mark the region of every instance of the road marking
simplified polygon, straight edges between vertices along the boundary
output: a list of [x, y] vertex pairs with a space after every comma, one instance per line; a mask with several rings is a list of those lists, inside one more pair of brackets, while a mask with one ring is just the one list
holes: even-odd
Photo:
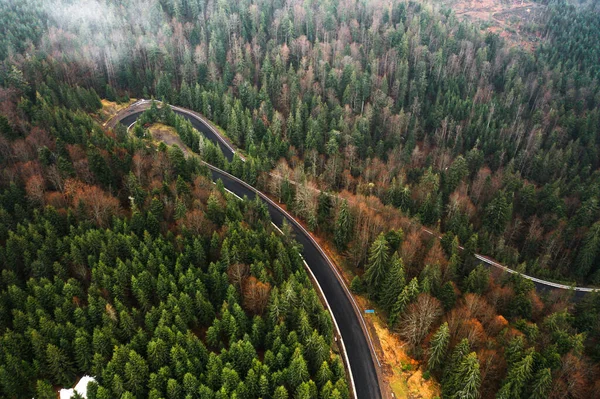
[[243, 199], [232, 191], [226, 188], [225, 189], [225, 190], [237, 198], [237, 199], [242, 200], [243, 200]]
[[[381, 364], [377, 355], [370, 332], [360, 309], [354, 297], [348, 288], [343, 278], [335, 266], [324, 251], [308, 231], [286, 211], [264, 194], [240, 179], [208, 163], [201, 161], [206, 166], [226, 176], [251, 190], [265, 201], [277, 209], [304, 234], [319, 252], [329, 266], [334, 271], [336, 277], [347, 297], [349, 297], [353, 306], [355, 313], [359, 318], [362, 325], [362, 330], [366, 332], [369, 348], [380, 369]], [[357, 398], [356, 388], [351, 367], [343, 340], [338, 326], [332, 311], [329, 310], [336, 325], [344, 354], [344, 358], [349, 375], [353, 394], [353, 398]], [[171, 106], [171, 108], [177, 110], [198, 120], [206, 125], [226, 147], [236, 154], [236, 152], [220, 135], [212, 126], [201, 117], [195, 114], [180, 108]], [[321, 292], [323, 292], [315, 277], [303, 258], [305, 264]], [[141, 100], [140, 104], [150, 102], [150, 100]], [[247, 161], [242, 156], [238, 155], [243, 162]], [[326, 302], [326, 298], [323, 293], [323, 297]], [[330, 310], [328, 302], [326, 303]], [[381, 393], [381, 385], [379, 388]], [[378, 382], [379, 384], [379, 379], [377, 375]]]
[[[531, 276], [521, 273], [506, 266], [489, 259], [482, 255], [476, 253], [474, 256], [477, 259], [487, 264], [495, 267], [512, 274], [518, 274], [522, 277], [530, 280], [542, 285], [544, 285], [555, 288], [567, 290], [572, 290], [582, 292], [595, 292], [599, 290], [597, 288], [579, 287], [556, 283]], [[424, 228], [422, 229], [425, 233], [429, 234], [438, 239], [443, 238], [428, 229]], [[459, 246], [460, 250], [464, 250], [465, 247]]]
[[[273, 222], [270, 223], [274, 226], [274, 227], [280, 234], [284, 235], [283, 231]], [[302, 257], [301, 253], [300, 256]]]

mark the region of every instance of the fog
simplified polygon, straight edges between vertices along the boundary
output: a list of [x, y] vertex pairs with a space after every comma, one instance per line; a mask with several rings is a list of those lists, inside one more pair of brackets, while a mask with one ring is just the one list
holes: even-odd
[[169, 36], [170, 28], [166, 22], [166, 16], [157, 0], [135, 0], [123, 2], [126, 5], [116, 5], [100, 0], [81, 0], [77, 1], [61, 0], [41, 0], [40, 3], [48, 17], [48, 26], [40, 45], [41, 49], [57, 58], [80, 62], [95, 67], [102, 65], [109, 70], [114, 68], [123, 58], [133, 51], [159, 49], [160, 45], [158, 38]]

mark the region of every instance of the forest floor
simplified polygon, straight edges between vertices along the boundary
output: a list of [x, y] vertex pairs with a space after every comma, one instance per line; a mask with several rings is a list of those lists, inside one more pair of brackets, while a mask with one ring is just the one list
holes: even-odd
[[180, 147], [185, 156], [188, 157], [192, 152], [183, 142], [173, 127], [159, 123], [155, 123], [148, 127], [148, 131], [150, 132], [153, 142], [157, 143], [164, 142], [168, 146], [176, 145]]
[[[479, 26], [483, 30], [497, 34], [506, 40], [509, 45], [516, 46], [532, 51], [540, 41], [541, 37], [533, 32], [537, 31], [546, 6], [527, 0], [433, 0], [433, 4], [440, 4], [453, 10], [457, 16], [464, 18]], [[428, 2], [432, 0], [421, 0]]]

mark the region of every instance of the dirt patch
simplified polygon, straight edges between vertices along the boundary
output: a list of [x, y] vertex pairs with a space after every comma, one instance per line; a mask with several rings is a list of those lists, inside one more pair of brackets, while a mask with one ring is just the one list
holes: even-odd
[[381, 360], [385, 368], [384, 375], [393, 393], [395, 398], [420, 399], [429, 399], [441, 396], [439, 385], [432, 379], [423, 377], [423, 371], [419, 362], [409, 357], [404, 349], [403, 343], [396, 334], [390, 332], [388, 328], [384, 325], [378, 317], [369, 317], [369, 322], [373, 327], [376, 333], [378, 343], [381, 348], [382, 357]]
[[155, 123], [148, 127], [148, 130], [154, 142], [158, 143], [162, 142], [169, 146], [175, 145], [179, 147], [187, 158], [191, 153], [190, 149], [185, 145], [173, 127], [160, 123]]
[[542, 16], [546, 8], [544, 5], [527, 0], [438, 0], [433, 2], [452, 9], [458, 16], [480, 25], [481, 29], [489, 32], [496, 33], [503, 37], [510, 46], [519, 46], [532, 51], [540, 40], [536, 27], [541, 23]]

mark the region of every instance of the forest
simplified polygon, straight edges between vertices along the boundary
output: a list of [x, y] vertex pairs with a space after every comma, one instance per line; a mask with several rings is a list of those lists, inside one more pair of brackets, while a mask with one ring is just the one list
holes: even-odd
[[[351, 289], [375, 302], [411, 351], [442, 384], [443, 398], [589, 398], [600, 393], [600, 296], [594, 294], [575, 302], [567, 295], [536, 293], [532, 284], [519, 276], [496, 276], [473, 260], [473, 253], [485, 254], [518, 271], [550, 280], [589, 286], [600, 285], [600, 18], [597, 4], [546, 0], [544, 17], [533, 28], [541, 43], [532, 51], [506, 45], [500, 35], [483, 31], [446, 9], [415, 1], [324, 1], [92, 0], [0, 1], [0, 111], [2, 312], [1, 391], [8, 397], [46, 397], [50, 386], [71, 382], [82, 371], [98, 375], [97, 397], [232, 397], [348, 397], [343, 368], [332, 346], [331, 323], [310, 285], [291, 240], [272, 231], [260, 203], [236, 201], [210, 182], [196, 157], [185, 158], [180, 149], [161, 146], [157, 152], [145, 138], [144, 126], [159, 120], [175, 127], [184, 142], [206, 161], [224, 168], [277, 198], [316, 234], [330, 241], [355, 276]], [[104, 132], [95, 119], [104, 99], [125, 104], [131, 98], [155, 98], [198, 111], [222, 129], [248, 160], [230, 162], [173, 113], [152, 109], [128, 136], [122, 128]], [[444, 235], [441, 242], [422, 234], [423, 225]], [[274, 311], [291, 299], [293, 294], [297, 305]], [[158, 344], [163, 357], [151, 358]]]
[[[510, 266], [523, 264], [527, 273], [554, 280], [592, 284], [600, 282], [599, 194], [598, 115], [598, 13], [592, 4], [581, 9], [562, 1], [552, 0], [537, 34], [544, 39], [533, 54], [503, 45], [499, 35], [481, 33], [476, 27], [460, 20], [448, 9], [433, 12], [418, 3], [397, 1], [380, 8], [377, 2], [265, 2], [143, 1], [133, 7], [121, 7], [117, 1], [88, 2], [90, 11], [106, 14], [103, 18], [75, 12], [73, 3], [19, 0], [3, 4], [3, 38], [0, 54], [6, 55], [1, 81], [18, 88], [21, 71], [27, 80], [44, 69], [52, 69], [55, 80], [94, 89], [100, 96], [113, 100], [128, 96], [160, 99], [198, 111], [225, 129], [231, 140], [255, 159], [258, 172], [272, 170], [283, 158], [299, 177], [327, 191], [345, 190], [358, 195], [373, 195], [424, 224], [458, 236], [462, 244], [477, 235], [478, 250]], [[30, 87], [29, 98], [46, 88]], [[142, 18], [130, 18], [141, 7]]]
[[[0, 391], [3, 397], [56, 398], [55, 386], [71, 386], [79, 374], [92, 373], [98, 382], [88, 385], [87, 398], [291, 398], [349, 398], [344, 367], [333, 345], [332, 323], [309, 279], [288, 228], [282, 236], [271, 226], [266, 207], [261, 201], [241, 201], [225, 192], [221, 184], [213, 185], [197, 158], [186, 158], [179, 147], [154, 146], [151, 141], [127, 136], [124, 126], [108, 134], [85, 112], [101, 105], [94, 91], [58, 86], [45, 92], [58, 102], [50, 104], [41, 97], [24, 112], [30, 131], [2, 152], [3, 188], [0, 198], [2, 279], [0, 286]], [[63, 99], [74, 98], [76, 110], [67, 109]], [[189, 132], [183, 124], [177, 130]]]

